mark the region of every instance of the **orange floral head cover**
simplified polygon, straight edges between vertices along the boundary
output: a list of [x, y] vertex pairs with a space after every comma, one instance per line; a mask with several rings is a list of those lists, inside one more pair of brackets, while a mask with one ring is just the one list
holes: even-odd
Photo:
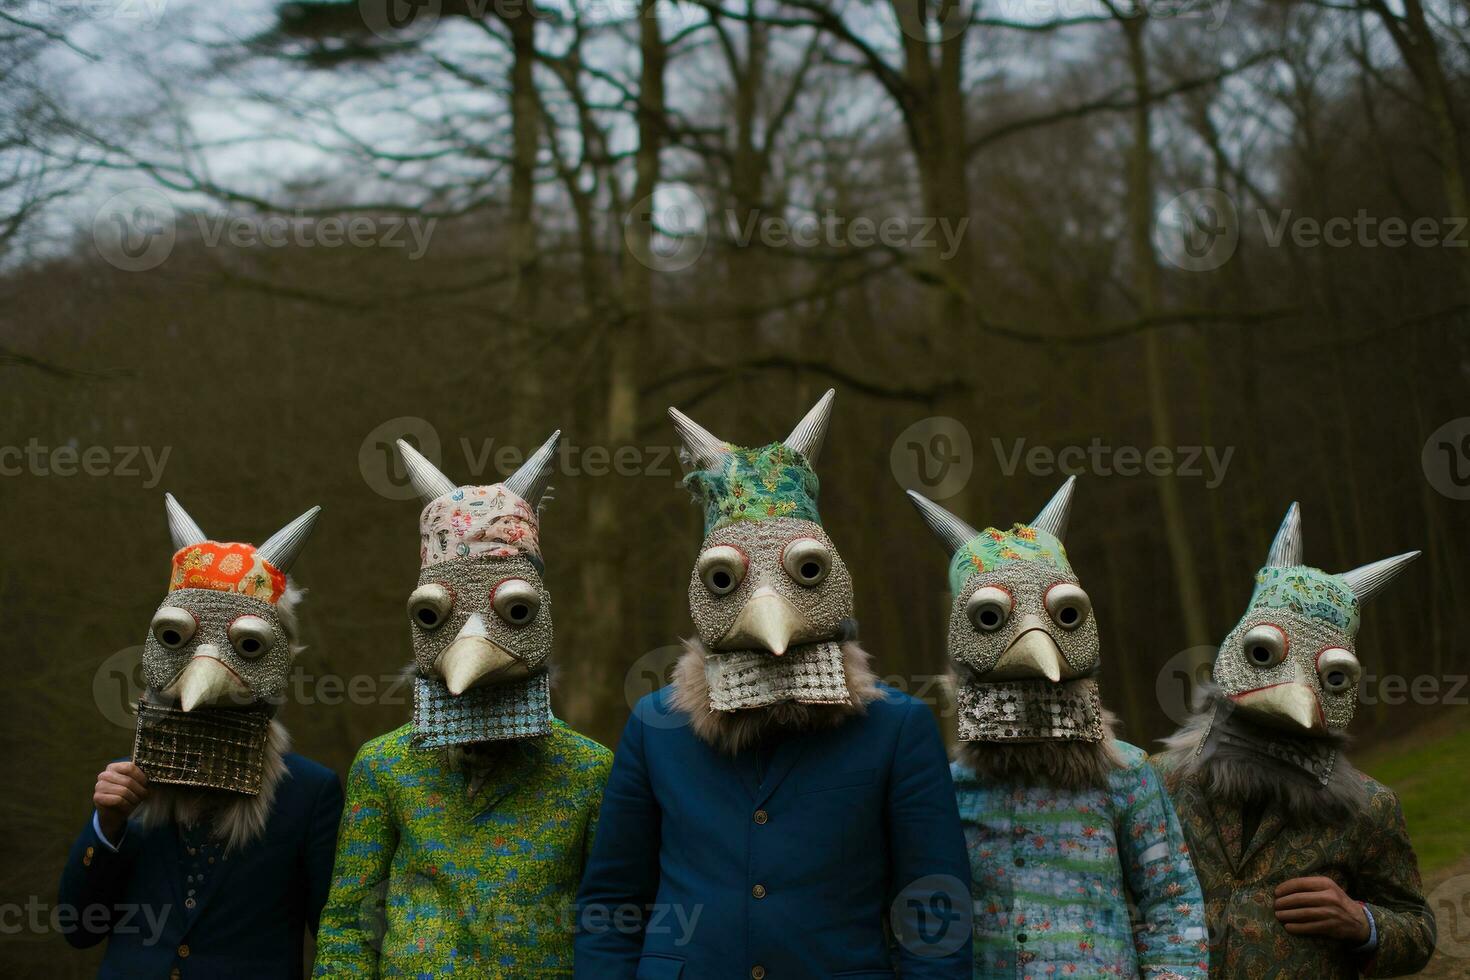
[[286, 574], [262, 557], [252, 544], [206, 541], [184, 546], [173, 556], [169, 592], [184, 589], [201, 589], [246, 595], [273, 604], [277, 603], [286, 590]]
[[421, 513], [421, 567], [425, 568], [455, 559], [467, 557], [501, 557], [525, 555], [540, 567], [539, 528], [535, 510], [528, 501], [502, 484], [459, 487], [431, 501]]

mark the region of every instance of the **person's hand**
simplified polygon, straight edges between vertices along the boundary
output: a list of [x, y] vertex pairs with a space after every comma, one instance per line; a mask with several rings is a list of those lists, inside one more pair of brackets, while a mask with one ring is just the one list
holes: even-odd
[[147, 791], [147, 777], [139, 767], [128, 761], [110, 763], [98, 776], [93, 799], [98, 815], [99, 826], [109, 842], [115, 843], [123, 833], [128, 816], [145, 798]]
[[1368, 941], [1371, 934], [1367, 914], [1363, 906], [1346, 894], [1336, 882], [1326, 877], [1317, 876], [1287, 880], [1275, 889], [1275, 915], [1289, 934], [1324, 936], [1360, 945]]

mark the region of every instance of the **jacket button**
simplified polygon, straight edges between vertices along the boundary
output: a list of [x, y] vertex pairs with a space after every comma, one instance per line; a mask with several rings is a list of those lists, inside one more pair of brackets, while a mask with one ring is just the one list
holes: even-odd
[[1027, 940], [1027, 934], [1023, 933], [1019, 933], [1016, 938], [1018, 942], [1024, 944]]
[[176, 967], [171, 970], [170, 975], [170, 980], [180, 980], [181, 976], [180, 970]]
[[767, 893], [767, 890], [763, 884], [756, 884], [752, 889], [751, 893], [754, 898], [761, 899], [765, 897]]
[[1018, 857], [1013, 860], [1016, 867], [1023, 867], [1025, 864], [1025, 859], [1021, 857]]
[[186, 898], [184, 903], [186, 908], [191, 910], [195, 908], [197, 903], [194, 897], [191, 896]]
[[177, 949], [177, 955], [181, 958], [187, 958], [190, 954], [190, 947], [186, 944], [181, 944]]
[[90, 866], [94, 856], [95, 850], [93, 846], [88, 846], [85, 850], [83, 860], [84, 866]]
[[754, 821], [761, 826], [768, 822], [769, 818], [768, 812], [762, 809], [756, 811], [754, 814]]
[[750, 977], [754, 980], [763, 980], [767, 975], [766, 969], [760, 965], [754, 965], [750, 972]]

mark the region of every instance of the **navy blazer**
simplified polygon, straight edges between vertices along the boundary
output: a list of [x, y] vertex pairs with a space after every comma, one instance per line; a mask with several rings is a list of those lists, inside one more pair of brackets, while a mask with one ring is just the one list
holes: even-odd
[[[971, 975], [969, 863], [945, 752], [933, 715], [923, 703], [884, 685], [879, 699], [835, 729], [790, 735], [770, 753], [724, 754], [697, 738], [669, 702], [668, 687], [640, 700], [624, 730], [604, 796], [594, 847], [580, 890], [574, 976], [588, 980], [722, 980], [726, 978], [888, 978], [967, 978]], [[917, 931], [892, 942], [885, 928], [895, 907], [904, 916], [919, 915]]]
[[287, 774], [278, 785], [272, 813], [261, 836], [212, 865], [191, 906], [186, 901], [184, 846], [173, 824], [148, 830], [131, 820], [116, 854], [97, 835], [91, 817], [72, 847], [61, 881], [59, 903], [69, 914], [68, 943], [81, 949], [110, 940], [98, 977], [251, 978], [302, 977], [304, 929], [315, 929], [328, 892], [343, 798], [340, 782], [333, 770], [293, 753], [284, 756]]

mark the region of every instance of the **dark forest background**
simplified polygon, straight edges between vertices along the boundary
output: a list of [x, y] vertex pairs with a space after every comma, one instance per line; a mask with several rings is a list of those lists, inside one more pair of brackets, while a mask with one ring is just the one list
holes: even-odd
[[[558, 426], [568, 444], [541, 535], [556, 618], [557, 714], [609, 745], [690, 629], [685, 596], [700, 520], [679, 482], [669, 404], [737, 444], [782, 437], [827, 387], [839, 393], [819, 471], [823, 520], [854, 574], [862, 636], [885, 678], [948, 709], [942, 694], [946, 560], [902, 495], [920, 488], [977, 526], [1030, 519], [1066, 476], [1044, 462], [1010, 466], [1016, 448], [1100, 447], [1166, 460], [1159, 472], [1117, 473], [1117, 454], [1083, 459], [1067, 545], [1103, 630], [1103, 695], [1144, 747], [1173, 730], [1189, 683], [1239, 616], [1284, 508], [1301, 500], [1308, 561], [1335, 572], [1416, 547], [1425, 555], [1366, 609], [1358, 647], [1369, 677], [1354, 731], [1369, 754], [1463, 732], [1470, 658], [1459, 617], [1470, 576], [1470, 242], [1465, 127], [1470, 124], [1470, 6], [1414, 0], [1201, 3], [750, 0], [374, 4], [119, 4], [108, 17], [65, 4], [0, 4], [0, 447], [40, 448], [0, 459], [0, 632], [9, 683], [0, 687], [1, 903], [51, 902], [67, 846], [86, 818], [95, 771], [129, 749], [137, 654], [169, 569], [163, 491], [173, 492], [210, 535], [257, 542], [314, 502], [325, 512], [293, 575], [308, 591], [299, 679], [281, 713], [300, 751], [344, 772], [360, 742], [408, 720], [411, 694], [392, 680], [410, 656], [403, 604], [416, 579], [418, 507], [384, 446], [408, 434], [460, 482], [488, 482]], [[316, 230], [329, 218], [358, 218], [377, 244], [264, 246], [213, 234], [277, 216]], [[12, 975], [83, 976], [95, 958], [69, 952], [50, 930], [6, 930], [0, 955]], [[1462, 813], [1468, 790], [1464, 755], [1441, 753], [1423, 768], [1440, 811]], [[813, 245], [743, 234], [755, 221], [814, 222], [837, 228]], [[380, 240], [408, 219], [435, 222], [422, 255]], [[1434, 879], [1469, 871], [1460, 843], [1435, 840]], [[1310, 222], [1355, 221], [1342, 244], [1313, 243]], [[862, 241], [858, 219], [893, 222], [890, 241]], [[1391, 218], [1424, 233], [1395, 246]]]

